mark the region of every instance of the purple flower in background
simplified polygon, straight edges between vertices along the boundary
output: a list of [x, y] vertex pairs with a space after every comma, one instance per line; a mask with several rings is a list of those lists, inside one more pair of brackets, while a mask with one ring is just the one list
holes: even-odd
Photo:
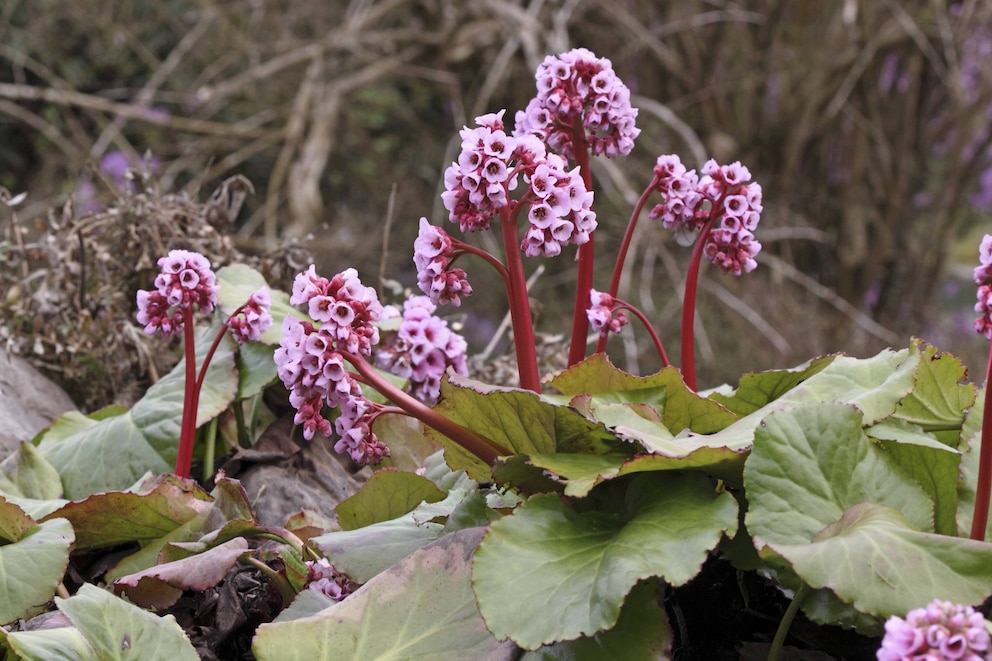
[[927, 606], [910, 611], [904, 619], [894, 616], [885, 623], [885, 634], [877, 654], [878, 661], [932, 661], [946, 660], [983, 661], [992, 658], [990, 651], [990, 637], [985, 627], [985, 620], [981, 613], [975, 612], [973, 608], [935, 600]]
[[[409, 392], [416, 398], [428, 404], [434, 404], [440, 396], [441, 378], [450, 367], [456, 374], [468, 375], [466, 358], [467, 344], [462, 336], [450, 329], [447, 322], [434, 315], [436, 307], [427, 296], [414, 296], [405, 301], [399, 330], [384, 335], [383, 342], [376, 354], [377, 366], [403, 378], [409, 379]], [[394, 316], [400, 316], [397, 310]]]
[[630, 106], [630, 91], [614, 72], [610, 60], [596, 57], [594, 53], [584, 48], [578, 48], [559, 55], [546, 57], [536, 72], [537, 94], [524, 110], [516, 112], [514, 136], [537, 135], [552, 150], [568, 158], [572, 157], [570, 129], [573, 117], [581, 116], [586, 135], [586, 140], [592, 154], [612, 156], [629, 154], [640, 131], [635, 125], [638, 111]]
[[136, 189], [135, 183], [128, 178], [128, 170], [136, 170], [148, 172], [154, 172], [159, 169], [160, 163], [158, 158], [150, 154], [146, 155], [137, 162], [133, 161], [128, 155], [121, 151], [115, 150], [106, 153], [100, 160], [99, 169], [106, 177], [112, 181], [119, 191], [126, 193], [134, 193]]

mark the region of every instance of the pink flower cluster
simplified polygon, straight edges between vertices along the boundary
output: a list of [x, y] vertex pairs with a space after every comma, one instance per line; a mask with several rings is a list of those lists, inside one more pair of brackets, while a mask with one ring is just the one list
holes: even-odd
[[593, 194], [586, 189], [578, 168], [569, 171], [563, 157], [547, 151], [541, 140], [531, 134], [512, 138], [503, 131], [502, 112], [477, 117], [478, 128], [461, 130], [462, 148], [458, 161], [448, 168], [444, 177], [446, 189], [442, 196], [450, 221], [459, 223], [462, 232], [488, 229], [492, 219], [510, 204], [509, 191], [516, 189], [518, 176], [522, 173], [530, 188], [522, 201], [532, 203], [528, 213], [529, 228], [520, 247], [528, 256], [557, 256], [565, 245], [586, 243], [597, 222], [592, 207]]
[[610, 60], [596, 57], [594, 53], [584, 48], [578, 48], [559, 55], [546, 57], [536, 71], [537, 94], [523, 111], [516, 113], [514, 136], [535, 134], [554, 151], [572, 159], [571, 129], [573, 118], [580, 117], [586, 132], [585, 138], [592, 154], [612, 156], [629, 154], [640, 131], [634, 126], [638, 111], [631, 107], [629, 90], [614, 72]]
[[467, 344], [463, 337], [449, 328], [447, 322], [434, 315], [436, 307], [427, 296], [410, 297], [404, 304], [401, 323], [397, 331], [384, 334], [383, 343], [376, 353], [376, 365], [409, 381], [409, 392], [416, 398], [428, 404], [435, 404], [440, 395], [441, 378], [450, 366], [456, 374], [467, 375]]
[[974, 327], [977, 332], [992, 340], [992, 235], [985, 235], [981, 243], [979, 256], [981, 265], [974, 269], [974, 279], [978, 288], [977, 297], [978, 301], [975, 305], [974, 310], [982, 315], [974, 323]]
[[992, 658], [990, 639], [983, 616], [972, 608], [935, 600], [924, 608], [915, 609], [907, 614], [906, 619], [891, 617], [885, 624], [885, 634], [877, 654], [878, 661], [919, 661], [942, 660], [985, 661]]
[[219, 288], [209, 262], [202, 254], [183, 250], [173, 250], [157, 261], [161, 271], [154, 281], [156, 289], [150, 291], [138, 290], [137, 295], [137, 321], [144, 325], [146, 334], [152, 335], [159, 330], [166, 337], [183, 326], [183, 309], [191, 309], [194, 304], [203, 312], [210, 313], [216, 305]]
[[418, 274], [418, 285], [423, 292], [428, 295], [433, 303], [440, 305], [449, 303], [456, 307], [460, 306], [462, 296], [467, 297], [471, 295], [473, 289], [467, 280], [465, 271], [460, 268], [452, 268], [451, 264], [456, 256], [452, 238], [442, 229], [432, 225], [422, 216], [418, 236], [414, 243], [414, 261]]
[[316, 561], [306, 561], [308, 572], [308, 582], [305, 589], [313, 590], [322, 593], [336, 602], [343, 600], [359, 587], [345, 575], [337, 571], [328, 560], [322, 558]]
[[615, 310], [616, 299], [608, 294], [592, 289], [590, 293], [591, 305], [586, 314], [592, 328], [604, 335], [610, 332], [617, 333], [629, 322], [623, 311]]
[[539, 164], [528, 174], [523, 175], [529, 184], [531, 193], [536, 198], [528, 212], [529, 228], [525, 234], [521, 247], [526, 255], [551, 257], [559, 255], [563, 245], [580, 245], [588, 242], [591, 232], [596, 229], [597, 223], [592, 209], [593, 193], [586, 190], [579, 168], [568, 170], [565, 161], [558, 154], [548, 153], [544, 162]]
[[354, 269], [348, 269], [329, 280], [316, 275], [313, 265], [295, 278], [291, 300], [292, 304], [308, 304], [311, 319], [323, 323], [318, 329], [309, 321], [302, 321], [287, 315], [283, 325], [283, 336], [274, 355], [278, 376], [290, 392], [290, 402], [296, 409], [295, 424], [302, 425], [305, 439], [311, 440], [317, 431], [328, 438], [331, 434], [330, 422], [321, 415], [324, 405], [341, 408], [334, 425], [339, 439], [334, 446], [337, 453], [348, 452], [354, 461], [363, 464], [378, 464], [389, 452], [370, 429], [376, 411], [375, 404], [365, 398], [359, 384], [347, 370], [343, 352], [370, 355], [372, 345], [380, 339], [374, 323], [381, 318], [383, 310], [373, 289], [363, 286]]
[[273, 321], [270, 312], [271, 303], [268, 289], [263, 287], [252, 294], [247, 302], [240, 308], [227, 320], [226, 325], [230, 328], [235, 339], [240, 344], [250, 341], [258, 342], [271, 325]]
[[762, 246], [754, 238], [753, 232], [757, 227], [762, 209], [762, 192], [759, 183], [749, 183], [751, 176], [749, 170], [738, 162], [720, 167], [712, 158], [702, 168], [703, 177], [698, 176], [694, 170], [687, 170], [677, 155], [665, 155], [658, 157], [654, 172], [659, 182], [656, 189], [664, 196], [664, 202], [655, 206], [649, 213], [650, 218], [661, 220], [664, 227], [674, 230], [680, 243], [691, 243], [696, 233], [706, 225], [712, 217], [720, 220], [710, 231], [703, 249], [704, 256], [724, 272], [736, 275], [752, 271], [757, 265], [755, 258]]

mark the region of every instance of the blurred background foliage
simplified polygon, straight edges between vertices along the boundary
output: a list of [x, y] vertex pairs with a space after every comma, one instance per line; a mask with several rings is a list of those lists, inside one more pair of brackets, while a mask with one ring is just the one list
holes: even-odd
[[[643, 133], [630, 159], [594, 162], [599, 220], [597, 285], [604, 288], [627, 217], [659, 154], [678, 153], [689, 167], [741, 160], [763, 187], [765, 212], [756, 236], [764, 245], [758, 270], [738, 280], [704, 267], [698, 327], [701, 386], [735, 381], [742, 371], [790, 366], [820, 353], [840, 351], [863, 356], [919, 335], [980, 368], [986, 346], [970, 329], [974, 291], [969, 278], [992, 203], [989, 115], [992, 97], [992, 3], [979, 0], [836, 0], [828, 3], [799, 0], [475, 0], [74, 0], [70, 12], [61, 0], [7, 0], [0, 5], [0, 184], [13, 194], [29, 192], [12, 224], [10, 209], [0, 212], [6, 255], [62, 223], [115, 209], [132, 222], [161, 222], [162, 214], [146, 213], [150, 192], [203, 203], [230, 177], [242, 174], [255, 188], [222, 231], [241, 254], [268, 255], [290, 242], [307, 247], [325, 275], [355, 265], [369, 282], [415, 284], [411, 247], [420, 215], [453, 231], [438, 198], [443, 170], [458, 153], [457, 130], [477, 115], [506, 107], [510, 118], [534, 93], [533, 71], [544, 56], [582, 45], [609, 59], [633, 93]], [[689, 252], [644, 218], [620, 293], [654, 318], [671, 356], [677, 356], [681, 282]], [[8, 275], [4, 321], [7, 346], [50, 368], [58, 362], [50, 346], [26, 339], [52, 320], [23, 323], [41, 277]], [[457, 311], [474, 347], [486, 346], [507, 309], [498, 284], [480, 263], [466, 263], [477, 294]], [[532, 289], [540, 332], [567, 333], [573, 269], [570, 255], [548, 263]], [[615, 362], [642, 373], [659, 367], [646, 337], [634, 327], [609, 344]], [[102, 399], [118, 402], [129, 397], [109, 386]], [[496, 249], [495, 236], [471, 238]], [[120, 283], [130, 301], [136, 283]], [[115, 311], [130, 321], [126, 304]]]

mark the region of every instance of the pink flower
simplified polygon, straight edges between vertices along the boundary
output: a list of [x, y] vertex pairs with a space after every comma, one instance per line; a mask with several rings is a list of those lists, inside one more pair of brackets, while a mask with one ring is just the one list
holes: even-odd
[[439, 305], [450, 303], [456, 307], [460, 305], [462, 297], [471, 295], [472, 289], [466, 278], [465, 270], [458, 268], [451, 268], [451, 264], [456, 256], [452, 238], [442, 229], [431, 225], [426, 218], [421, 218], [419, 234], [414, 243], [414, 262], [418, 272], [418, 285], [423, 292], [429, 296], [432, 302]]
[[350, 580], [345, 574], [338, 572], [328, 560], [322, 558], [316, 561], [306, 561], [308, 572], [306, 589], [318, 591], [329, 597], [335, 602], [339, 602], [356, 590], [359, 586]]
[[375, 355], [377, 366], [403, 378], [409, 379], [408, 391], [419, 400], [431, 404], [436, 402], [440, 394], [441, 379], [450, 367], [456, 374], [467, 375], [467, 344], [462, 336], [450, 329], [447, 322], [434, 315], [436, 307], [427, 296], [413, 296], [405, 302], [399, 329], [384, 335], [383, 343]]
[[263, 287], [252, 294], [246, 304], [226, 322], [236, 341], [240, 344], [250, 341], [258, 342], [272, 324], [272, 318], [270, 312], [271, 303], [268, 289]]
[[312, 265], [307, 271], [298, 275], [295, 283], [293, 300], [307, 304], [314, 321], [324, 321], [319, 329], [309, 321], [302, 321], [289, 315], [284, 319], [282, 339], [274, 354], [278, 377], [290, 392], [290, 402], [297, 411], [293, 423], [302, 426], [304, 438], [311, 441], [317, 432], [328, 438], [332, 435], [332, 426], [323, 414], [324, 407], [341, 409], [333, 428], [338, 437], [335, 448], [339, 452], [347, 452], [357, 463], [378, 464], [390, 451], [373, 434], [370, 427], [380, 407], [365, 398], [358, 383], [347, 370], [343, 352], [371, 355], [371, 345], [379, 342], [379, 332], [375, 324], [385, 313], [373, 288], [363, 286], [355, 269], [347, 269], [329, 280], [317, 276]]
[[587, 312], [587, 317], [593, 330], [600, 332], [604, 336], [610, 332], [619, 333], [628, 322], [627, 318], [623, 311], [616, 309], [617, 302], [615, 298], [606, 293], [592, 289], [590, 293], [590, 306]]
[[219, 290], [208, 260], [201, 254], [183, 250], [173, 250], [157, 261], [161, 271], [155, 278], [156, 291], [138, 291], [137, 296], [138, 313], [137, 320], [145, 326], [145, 332], [151, 335], [159, 330], [166, 336], [183, 327], [183, 310], [192, 309], [194, 305], [208, 315], [215, 307]]
[[640, 131], [635, 125], [637, 110], [631, 107], [629, 90], [616, 75], [609, 60], [605, 58], [598, 58], [590, 50], [578, 48], [559, 55], [546, 57], [535, 73], [537, 94], [523, 111], [516, 112], [514, 136], [535, 135], [547, 144], [550, 149], [568, 158], [573, 158], [569, 129], [574, 115], [581, 115], [585, 132], [585, 138], [592, 154], [612, 156], [629, 154]]
[[992, 658], [992, 642], [985, 628], [985, 621], [981, 613], [975, 612], [973, 608], [935, 600], [925, 607], [910, 611], [904, 619], [894, 616], [885, 623], [885, 634], [876, 658], [880, 661], [928, 661], [932, 659], [961, 659], [969, 661], [983, 661]]

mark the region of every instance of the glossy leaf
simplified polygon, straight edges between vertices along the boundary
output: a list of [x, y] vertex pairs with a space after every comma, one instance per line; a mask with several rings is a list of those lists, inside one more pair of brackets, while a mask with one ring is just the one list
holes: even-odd
[[430, 479], [412, 473], [393, 469], [381, 469], [373, 474], [357, 493], [340, 503], [335, 510], [342, 530], [353, 530], [376, 523], [395, 519], [411, 511], [423, 502], [437, 502], [444, 499], [446, 495]]
[[138, 492], [117, 491], [95, 494], [83, 500], [67, 504], [46, 518], [62, 517], [71, 521], [76, 532], [78, 549], [82, 550], [115, 545], [126, 542], [146, 543], [167, 535], [183, 524], [210, 510], [212, 505], [210, 496], [192, 482], [170, 475], [165, 475], [152, 481]]
[[894, 417], [933, 433], [941, 442], [955, 447], [966, 410], [975, 403], [975, 384], [963, 382], [967, 372], [959, 360], [951, 354], [939, 352], [936, 348], [918, 339], [913, 339], [912, 350], [920, 355], [915, 387], [909, 395], [900, 401]]
[[638, 581], [657, 576], [674, 585], [682, 585], [696, 575], [710, 550], [716, 546], [725, 531], [733, 534], [737, 525], [737, 503], [729, 493], [717, 493], [711, 480], [697, 474], [649, 476], [635, 476], [628, 487], [624, 512], [575, 511], [554, 494], [531, 497], [511, 515], [494, 522], [475, 556], [473, 583], [485, 622], [498, 638], [508, 637], [526, 649], [536, 649], [545, 644], [594, 634], [614, 627], [626, 596]]
[[660, 604], [656, 581], [638, 583], [629, 594], [621, 610], [618, 622], [612, 629], [590, 636], [544, 646], [535, 651], [527, 651], [520, 657], [520, 661], [628, 661], [633, 659], [663, 661], [670, 659], [673, 638], [664, 609]]
[[0, 634], [19, 661], [101, 661], [96, 652], [81, 633], [75, 627], [64, 627], [45, 630], [6, 632], [0, 629]]
[[471, 558], [482, 533], [481, 529], [470, 529], [448, 535], [373, 579], [345, 600], [309, 617], [261, 625], [251, 648], [259, 661], [336, 661], [343, 658], [355, 661], [420, 658], [441, 661], [460, 661], [464, 659], [501, 661], [513, 658], [514, 645], [497, 641], [487, 629], [478, 612], [471, 585]]
[[[17, 541], [0, 547], [0, 600], [0, 624], [6, 624], [15, 620], [32, 616], [45, 610], [47, 603], [51, 600], [67, 569], [74, 538], [72, 527], [66, 519], [54, 519], [33, 526], [22, 534]], [[1, 508], [13, 507], [8, 504], [1, 504]]]
[[89, 584], [83, 584], [75, 595], [67, 599], [56, 598], [57, 606], [72, 622], [92, 647], [101, 661], [123, 661], [129, 659], [169, 659], [177, 661], [198, 661], [199, 657], [187, 637], [171, 615], [160, 617], [128, 603], [104, 590]]

